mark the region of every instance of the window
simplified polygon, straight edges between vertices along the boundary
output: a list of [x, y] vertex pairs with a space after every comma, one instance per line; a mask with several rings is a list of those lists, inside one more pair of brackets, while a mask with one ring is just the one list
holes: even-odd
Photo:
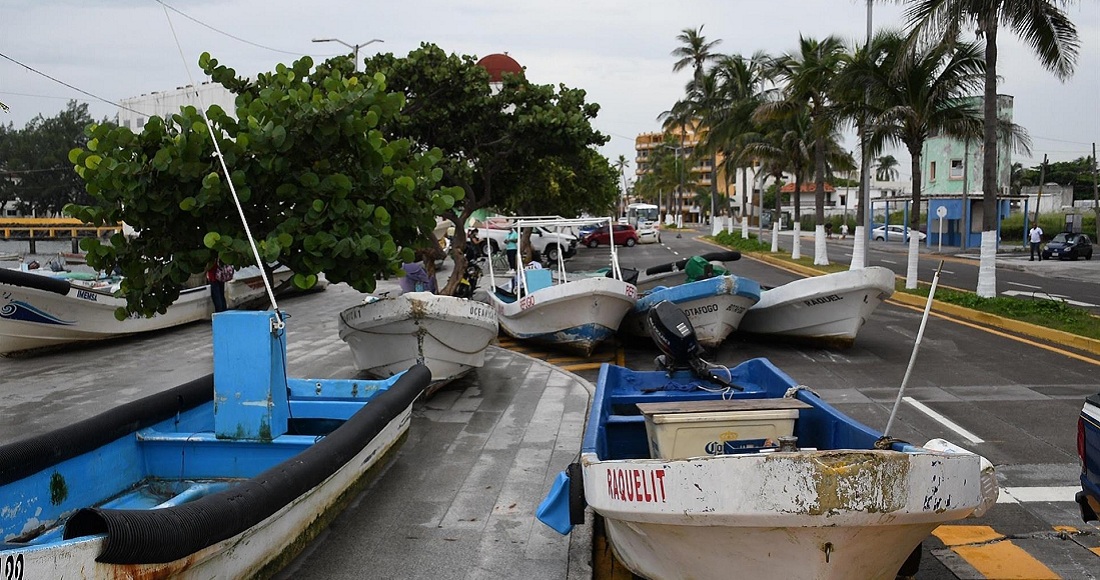
[[937, 162], [934, 161], [930, 162], [930, 168], [929, 181], [935, 181], [936, 179], [936, 163]]
[[949, 178], [953, 180], [958, 180], [963, 178], [964, 169], [963, 168], [963, 159], [952, 159], [950, 162]]

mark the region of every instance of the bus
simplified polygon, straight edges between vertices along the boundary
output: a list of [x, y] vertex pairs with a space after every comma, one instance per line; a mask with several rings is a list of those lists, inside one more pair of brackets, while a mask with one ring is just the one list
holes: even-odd
[[656, 223], [659, 219], [659, 209], [657, 205], [645, 203], [632, 203], [627, 206], [626, 212], [626, 216], [628, 223], [636, 228], [647, 223]]

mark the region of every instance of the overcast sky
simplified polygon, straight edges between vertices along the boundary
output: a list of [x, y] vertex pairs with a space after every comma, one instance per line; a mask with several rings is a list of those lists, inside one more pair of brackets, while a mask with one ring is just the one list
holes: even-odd
[[[164, 0], [186, 17], [152, 0], [4, 0], [0, 5], [0, 54], [110, 102], [189, 84], [189, 74], [199, 82], [204, 80], [196, 64], [200, 52], [207, 51], [240, 74], [251, 75], [306, 53], [320, 59], [344, 51], [342, 45], [311, 43], [312, 38], [337, 38], [354, 45], [381, 38], [361, 52], [382, 50], [403, 56], [423, 42], [433, 42], [449, 52], [479, 56], [505, 51], [525, 67], [530, 81], [559, 84], [586, 90], [590, 101], [602, 105], [594, 125], [612, 139], [602, 150], [611, 161], [624, 154], [633, 164], [635, 135], [660, 129], [656, 117], [681, 97], [690, 71], [671, 72], [679, 32], [702, 25], [707, 40], [720, 40], [718, 52], [748, 54], [761, 49], [775, 55], [796, 49], [799, 35], [821, 38], [833, 33], [850, 42], [862, 42], [866, 28], [865, 0], [690, 0], [655, 2], [644, 0], [559, 0], [538, 3], [519, 0], [471, 0], [374, 2], [339, 0], [300, 3], [283, 0]], [[999, 70], [1002, 80], [999, 92], [1015, 96], [1015, 121], [1031, 132], [1035, 159], [1015, 159], [1032, 166], [1046, 153], [1055, 161], [1090, 155], [1091, 143], [1100, 140], [1100, 1], [1084, 0], [1066, 9], [1082, 41], [1075, 75], [1064, 84], [1048, 73], [1014, 37], [1001, 33]], [[0, 58], [0, 98], [11, 110], [0, 113], [0, 122], [20, 128], [37, 115], [54, 116], [70, 98], [88, 102], [94, 118], [113, 117], [118, 109]], [[875, 2], [874, 28], [903, 26], [901, 5]]]

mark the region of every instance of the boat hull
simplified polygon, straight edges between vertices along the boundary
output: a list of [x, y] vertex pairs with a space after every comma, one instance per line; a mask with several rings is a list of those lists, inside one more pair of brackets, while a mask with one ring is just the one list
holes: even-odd
[[728, 578], [730, 566], [736, 564], [739, 575], [748, 578], [893, 578], [909, 554], [940, 523], [966, 517], [983, 501], [975, 483], [980, 478], [980, 456], [869, 450], [731, 455], [668, 461], [641, 460], [600, 462], [593, 454], [583, 457], [586, 501], [605, 519], [608, 538], [621, 562], [635, 573], [648, 578]]
[[640, 337], [648, 336], [645, 319], [649, 310], [660, 301], [668, 300], [679, 308], [691, 322], [699, 342], [705, 348], [717, 348], [731, 332], [737, 329], [744, 315], [760, 298], [760, 285], [751, 280], [728, 275], [683, 284], [669, 288], [657, 288], [641, 298], [624, 318], [620, 331], [626, 335]]
[[394, 297], [371, 300], [344, 310], [339, 317], [339, 336], [349, 345], [357, 368], [379, 378], [388, 378], [419, 362], [427, 366], [432, 374], [432, 391], [484, 364], [485, 349], [498, 333], [497, 313], [484, 303], [466, 299], [421, 292], [413, 292]]
[[501, 330], [511, 337], [568, 349], [587, 356], [602, 342], [616, 333], [626, 312], [635, 304], [637, 293], [635, 286], [617, 279], [601, 277], [579, 279], [547, 287], [510, 302], [491, 292], [490, 300], [498, 315]]
[[880, 267], [863, 268], [797, 280], [776, 288], [763, 291], [760, 299], [743, 317], [738, 331], [754, 334], [787, 337], [842, 346], [850, 346], [855, 340], [859, 331], [879, 305], [894, 292], [894, 275], [890, 270]]

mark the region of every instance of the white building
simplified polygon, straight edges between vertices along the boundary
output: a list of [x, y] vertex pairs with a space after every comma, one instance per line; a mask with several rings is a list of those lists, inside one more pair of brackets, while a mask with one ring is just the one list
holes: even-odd
[[235, 112], [235, 95], [219, 84], [211, 82], [205, 82], [197, 87], [190, 85], [167, 91], [158, 91], [121, 100], [118, 115], [118, 124], [139, 133], [149, 118], [154, 115], [163, 118], [167, 118], [179, 112], [182, 106], [192, 105], [204, 111], [210, 106], [216, 104], [220, 106], [232, 116]]

